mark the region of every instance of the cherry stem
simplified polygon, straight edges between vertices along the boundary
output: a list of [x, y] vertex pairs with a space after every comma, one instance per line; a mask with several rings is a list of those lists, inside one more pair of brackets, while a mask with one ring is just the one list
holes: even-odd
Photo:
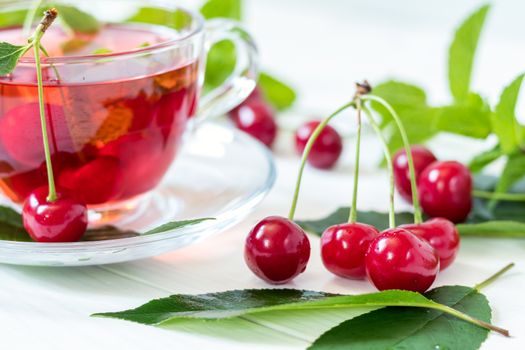
[[50, 202], [56, 201], [57, 197], [52, 164], [51, 155], [49, 144], [47, 126], [47, 122], [45, 109], [43, 83], [40, 52], [41, 50], [41, 40], [46, 31], [56, 18], [58, 13], [55, 9], [51, 9], [45, 12], [44, 17], [36, 29], [34, 34], [28, 41], [33, 44], [34, 48], [35, 60], [36, 65], [40, 116], [44, 150], [47, 170], [49, 191], [47, 199]]
[[519, 193], [511, 193], [493, 192], [477, 190], [474, 190], [472, 193], [475, 197], [484, 199], [488, 199], [504, 201], [520, 202], [524, 202], [525, 200], [525, 194]]
[[322, 131], [325, 127], [333, 118], [346, 109], [352, 106], [355, 106], [355, 102], [353, 101], [344, 105], [338, 109], [320, 123], [314, 131], [310, 137], [305, 147], [303, 152], [300, 166], [298, 175], [296, 181], [295, 189], [293, 197], [291, 206], [288, 217], [291, 220], [293, 220], [295, 215], [298, 200], [302, 178], [307, 159], [310, 152], [315, 142]]
[[414, 220], [415, 224], [421, 224], [423, 220], [418, 196], [414, 164], [409, 140], [406, 131], [400, 118], [397, 113], [389, 103], [380, 97], [373, 95], [365, 95], [362, 100], [367, 100], [376, 102], [380, 104], [389, 111], [395, 122], [401, 135], [405, 150], [408, 162], [412, 194], [412, 197], [414, 209]]
[[394, 201], [395, 193], [395, 185], [393, 164], [391, 156], [386, 139], [384, 137], [379, 125], [378, 125], [369, 109], [363, 106], [363, 110], [370, 124], [373, 128], [379, 140], [382, 145], [389, 175], [389, 227], [392, 228], [396, 227], [395, 218], [395, 205]]
[[357, 220], [357, 205], [358, 187], [359, 177], [360, 155], [361, 134], [362, 124], [361, 116], [362, 108], [362, 100], [358, 96], [355, 103], [357, 112], [357, 132], [356, 136], [355, 157], [355, 164], [353, 186], [352, 205], [351, 205], [348, 222], [354, 224]]
[[493, 275], [482, 282], [474, 286], [474, 289], [479, 290], [486, 287], [495, 281], [501, 276], [515, 266], [515, 264], [514, 263], [510, 263], [503, 268], [501, 269]]

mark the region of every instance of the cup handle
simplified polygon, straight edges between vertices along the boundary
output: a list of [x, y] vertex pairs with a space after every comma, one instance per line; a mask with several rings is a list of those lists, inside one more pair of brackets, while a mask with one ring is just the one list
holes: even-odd
[[236, 60], [236, 65], [233, 72], [222, 85], [214, 89], [201, 97], [196, 120], [198, 124], [215, 117], [223, 115], [243, 102], [252, 92], [256, 86], [259, 72], [258, 67], [258, 51], [252, 38], [238, 22], [225, 19], [213, 19], [206, 22], [205, 33], [205, 51], [207, 54], [214, 44], [223, 40], [230, 40], [235, 46], [237, 55]]

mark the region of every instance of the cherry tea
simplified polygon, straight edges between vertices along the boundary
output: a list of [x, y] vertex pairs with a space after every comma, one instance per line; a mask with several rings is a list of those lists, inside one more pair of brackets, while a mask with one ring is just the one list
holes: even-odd
[[[159, 183], [170, 166], [181, 144], [188, 120], [196, 113], [200, 78], [198, 57], [190, 45], [165, 50], [155, 54], [137, 54], [144, 48], [170, 41], [173, 31], [162, 27], [131, 24], [112, 24], [104, 26], [97, 34], [68, 34], [58, 26], [50, 28], [42, 41], [51, 58], [43, 61], [45, 107], [55, 180], [58, 186], [92, 208], [132, 199], [151, 190]], [[12, 74], [0, 77], [0, 189], [15, 203], [22, 203], [30, 192], [47, 184], [47, 179], [39, 112], [36, 73], [30, 51]], [[20, 43], [25, 40], [20, 28], [0, 29], [0, 41]], [[90, 61], [75, 61], [74, 57], [91, 57]], [[103, 53], [120, 53], [106, 56]]]

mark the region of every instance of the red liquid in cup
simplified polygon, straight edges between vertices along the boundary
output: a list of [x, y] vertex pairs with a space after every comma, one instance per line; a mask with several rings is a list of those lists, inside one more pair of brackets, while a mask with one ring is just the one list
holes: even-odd
[[[179, 148], [187, 121], [195, 112], [198, 94], [198, 72], [197, 63], [178, 64], [174, 62], [174, 66], [159, 73], [107, 81], [89, 78], [96, 83], [62, 83], [51, 67], [44, 69], [44, 89], [48, 131], [56, 184], [92, 207], [130, 199], [151, 190], [159, 183], [171, 164]], [[30, 66], [19, 66], [12, 75], [0, 77], [0, 189], [14, 202], [21, 203], [32, 190], [47, 184], [47, 178], [40, 122], [36, 81], [36, 70]], [[112, 25], [106, 27], [86, 44], [76, 51], [75, 55], [92, 52], [98, 48], [107, 48], [113, 51], [124, 51], [140, 47], [145, 43], [152, 45], [170, 39], [161, 34], [141, 28]], [[68, 55], [63, 52], [63, 44], [67, 38], [60, 29], [51, 28], [45, 36], [43, 44], [52, 56]], [[21, 41], [19, 29], [0, 30], [0, 41]], [[124, 61], [118, 67], [125, 73], [135, 70], [131, 62]], [[98, 69], [95, 74], [104, 75], [105, 71]], [[110, 76], [116, 76], [115, 72], [106, 72]]]

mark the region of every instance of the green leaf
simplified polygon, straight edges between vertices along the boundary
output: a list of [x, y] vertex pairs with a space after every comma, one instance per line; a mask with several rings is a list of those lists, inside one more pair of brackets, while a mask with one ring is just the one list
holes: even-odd
[[131, 230], [123, 230], [113, 226], [106, 226], [99, 228], [95, 229], [91, 229], [86, 232], [82, 238], [82, 241], [99, 241], [117, 239], [125, 238], [136, 237], [140, 235], [139, 233]]
[[322, 310], [348, 308], [375, 308], [389, 306], [407, 306], [434, 309], [453, 314], [459, 317], [468, 317], [429, 299], [418, 293], [407, 291], [391, 290], [374, 293], [357, 295], [334, 295], [321, 292], [287, 289], [247, 289], [197, 295], [176, 294], [166, 298], [153, 300], [137, 308], [119, 312], [99, 313], [92, 316], [116, 318], [151, 325], [157, 325], [169, 321], [192, 318], [197, 319], [221, 319], [274, 311], [311, 310]]
[[0, 206], [0, 240], [19, 241], [25, 242], [27, 241], [31, 241], [31, 239], [23, 227], [22, 218], [20, 214], [11, 208], [3, 206]]
[[14, 10], [10, 11], [0, 12], [0, 28], [10, 27], [14, 26], [18, 26], [23, 24], [28, 11], [24, 9], [20, 9], [22, 10]]
[[[439, 116], [440, 112], [440, 108], [422, 107], [410, 109], [404, 110], [400, 116], [409, 140], [411, 144], [420, 144], [432, 138], [438, 132], [434, 126], [436, 120]], [[403, 140], [396, 124], [394, 123], [389, 123], [387, 130], [391, 132], [387, 139], [390, 152], [393, 153], [400, 149], [404, 146]]]
[[474, 138], [484, 139], [492, 132], [490, 118], [491, 112], [487, 102], [482, 99], [479, 95], [471, 93], [466, 98], [464, 102], [449, 106], [441, 107], [440, 112], [436, 120], [435, 127], [440, 131], [448, 132]]
[[242, 16], [242, 7], [241, 0], [208, 0], [201, 8], [200, 12], [206, 19], [217, 18], [228, 18], [240, 21]]
[[[400, 116], [403, 119], [405, 111], [409, 111], [415, 109], [427, 108], [426, 95], [423, 89], [414, 85], [402, 82], [390, 80], [373, 87], [373, 94], [383, 98], [388, 101]], [[382, 126], [384, 126], [393, 120], [387, 110], [381, 105], [377, 103], [371, 103], [371, 107], [383, 117]]]
[[475, 156], [470, 162], [468, 166], [471, 171], [475, 173], [480, 171], [493, 162], [498, 159], [503, 155], [500, 149], [499, 144], [492, 149], [483, 152]]
[[236, 54], [235, 45], [230, 41], [224, 40], [215, 44], [210, 50], [208, 54], [205, 77], [204, 91], [207, 92], [219, 86], [233, 73], [236, 63]]
[[499, 178], [495, 191], [502, 193], [507, 192], [511, 187], [525, 176], [525, 155], [520, 152], [508, 156], [508, 158], [504, 168]]
[[205, 221], [212, 220], [216, 220], [213, 218], [200, 218], [202, 219], [197, 219], [171, 222], [164, 224], [158, 227], [148, 231], [143, 234], [145, 235], [149, 235], [178, 229], [183, 227], [195, 225]]
[[20, 59], [28, 50], [31, 46], [18, 46], [5, 42], [0, 42], [0, 76], [6, 75], [10, 73], [14, 70]]
[[[473, 350], [478, 349], [487, 337], [489, 331], [444, 314], [440, 311], [412, 308], [388, 307], [364, 314], [344, 322], [328, 331], [316, 340], [309, 349], [314, 350], [362, 349], [371, 350], [396, 349], [450, 349]], [[491, 318], [491, 310], [486, 297], [471, 288], [459, 286], [446, 286], [434, 289], [424, 294], [431, 300], [452, 307], [484, 321], [489, 322]]]
[[82, 33], [91, 34], [97, 33], [100, 29], [101, 25], [96, 18], [89, 14], [77, 8], [72, 6], [62, 5], [55, 5], [59, 12], [59, 18], [64, 25], [72, 30], [76, 32]]
[[164, 9], [152, 7], [143, 7], [138, 10], [133, 16], [126, 20], [126, 22], [132, 22], [162, 25], [170, 27], [174, 29], [179, 30], [186, 28], [191, 24], [192, 19], [191, 15], [187, 12], [179, 9], [172, 11]]
[[520, 90], [524, 76], [524, 74], [521, 74], [508, 86], [504, 90], [501, 95], [499, 102], [491, 118], [493, 131], [498, 136], [502, 151], [507, 154], [515, 152], [517, 147], [519, 147], [523, 140], [523, 135], [522, 128], [517, 119], [515, 112], [516, 105], [518, 100]]
[[258, 83], [266, 100], [277, 110], [280, 111], [284, 110], [292, 106], [296, 99], [296, 94], [294, 90], [289, 86], [283, 82], [278, 80], [266, 73], [261, 73], [259, 77], [259, 81]]
[[475, 55], [482, 29], [488, 12], [490, 8], [488, 4], [478, 10], [465, 20], [457, 30], [454, 38], [449, 50], [449, 57], [448, 68], [449, 84], [451, 92], [456, 101], [463, 101], [467, 99], [470, 89], [470, 85]]

